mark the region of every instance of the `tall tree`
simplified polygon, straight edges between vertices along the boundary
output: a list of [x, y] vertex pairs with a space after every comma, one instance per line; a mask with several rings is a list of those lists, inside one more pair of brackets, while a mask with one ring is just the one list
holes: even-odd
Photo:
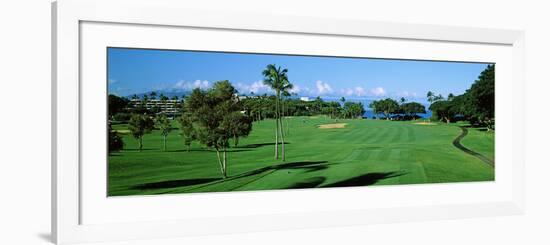
[[350, 102], [348, 101], [349, 102], [345, 102], [343, 108], [344, 117], [347, 118], [360, 118], [365, 112], [364, 105], [361, 103]]
[[333, 120], [334, 119], [336, 118], [336, 114], [340, 108], [340, 103], [336, 102], [337, 101], [332, 101], [332, 103], [331, 101], [329, 105], [330, 111], [330, 116]]
[[180, 128], [183, 139], [184, 144], [186, 147], [188, 153], [190, 150], [190, 148], [193, 141], [196, 140], [196, 134], [195, 129], [193, 125], [192, 115], [190, 112], [184, 111], [183, 111], [181, 116], [178, 119], [178, 120], [180, 124]]
[[380, 104], [378, 100], [375, 100], [371, 102], [368, 106], [372, 109], [376, 119], [377, 117], [378, 119], [378, 114], [381, 113], [379, 104]]
[[407, 116], [411, 116], [414, 120], [415, 119], [418, 113], [426, 113], [425, 108], [425, 106], [417, 102], [409, 102], [401, 105], [401, 111], [407, 115]]
[[386, 117], [386, 121], [390, 119], [390, 115], [395, 113], [398, 112], [399, 108], [399, 104], [394, 100], [390, 98], [386, 98], [386, 99], [378, 101], [377, 106], [376, 104], [377, 109], [381, 111], [384, 115]]
[[153, 120], [150, 116], [142, 114], [136, 114], [132, 115], [129, 121], [129, 129], [131, 132], [132, 136], [138, 140], [139, 147], [139, 151], [141, 152], [143, 147], [143, 136], [151, 132], [153, 128], [154, 124]]
[[484, 125], [490, 130], [494, 128], [495, 100], [495, 64], [491, 65], [488, 65], [486, 69], [482, 71], [478, 78], [466, 93], [468, 111], [471, 116], [472, 120]]
[[235, 134], [234, 129], [243, 126], [236, 124], [241, 123], [250, 124], [246, 127], [251, 127], [251, 120], [235, 120], [238, 119], [243, 119], [236, 115], [237, 113], [242, 115], [240, 111], [241, 107], [240, 103], [236, 94], [236, 89], [227, 81], [219, 81], [214, 84], [213, 87], [206, 91], [198, 89], [193, 90], [191, 94], [186, 100], [186, 106], [194, 124], [194, 131], [198, 140], [203, 144], [216, 150], [217, 158], [221, 173], [224, 178], [228, 177], [227, 167], [228, 163], [227, 158], [227, 149], [229, 146], [229, 140], [248, 135], [249, 131]]
[[163, 151], [166, 151], [166, 140], [168, 135], [171, 131], [172, 129], [171, 122], [167, 117], [165, 114], [161, 114], [157, 116], [156, 120], [156, 124], [159, 129], [161, 134], [163, 137]]
[[245, 115], [240, 112], [236, 111], [228, 114], [225, 120], [226, 125], [224, 127], [228, 128], [232, 136], [233, 144], [236, 148], [239, 142], [239, 138], [248, 136], [252, 129], [252, 122], [251, 118]]
[[432, 91], [428, 91], [427, 94], [427, 98], [428, 102], [432, 103], [433, 101], [434, 103], [434, 99], [435, 95]]
[[275, 120], [276, 124], [275, 139], [275, 159], [278, 159], [279, 155], [278, 147], [279, 141], [279, 134], [281, 137], [281, 144], [282, 160], [285, 161], [285, 146], [283, 128], [283, 123], [281, 119], [281, 96], [284, 91], [290, 91], [294, 86], [289, 82], [287, 74], [288, 70], [277, 67], [273, 64], [268, 64], [262, 74], [264, 77], [263, 83], [268, 86], [275, 91]]
[[444, 120], [447, 124], [451, 122], [456, 114], [457, 113], [455, 109], [456, 108], [453, 104], [452, 101], [446, 100], [439, 100], [432, 103], [429, 108], [432, 112], [432, 117], [433, 117], [442, 121]]

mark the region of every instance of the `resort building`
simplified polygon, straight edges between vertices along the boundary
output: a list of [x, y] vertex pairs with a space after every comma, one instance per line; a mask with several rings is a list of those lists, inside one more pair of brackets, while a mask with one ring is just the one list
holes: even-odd
[[129, 105], [134, 108], [141, 106], [144, 106], [147, 110], [154, 111], [158, 114], [165, 114], [169, 117], [173, 117], [179, 114], [179, 109], [181, 104], [181, 100], [175, 100], [171, 99], [167, 100], [151, 99], [144, 101], [140, 99], [131, 99]]

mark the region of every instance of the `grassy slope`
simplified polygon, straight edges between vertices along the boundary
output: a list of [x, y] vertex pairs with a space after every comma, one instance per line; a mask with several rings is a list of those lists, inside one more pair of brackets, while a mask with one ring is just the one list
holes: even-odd
[[494, 161], [495, 152], [495, 148], [494, 139], [495, 135], [494, 132], [489, 132], [485, 131], [484, 132], [485, 128], [469, 128], [467, 137], [466, 137], [461, 141], [462, 145], [487, 157]]
[[[220, 174], [215, 153], [195, 144], [190, 152], [185, 151], [177, 130], [173, 131], [168, 138], [168, 152], [161, 152], [161, 137], [156, 131], [144, 137], [144, 152], [137, 152], [137, 141], [128, 135], [124, 136], [125, 150], [109, 157], [109, 195], [118, 195], [247, 190], [281, 189], [294, 188], [350, 186], [364, 185], [429, 183], [494, 180], [494, 169], [474, 157], [466, 154], [454, 147], [451, 142], [460, 133], [460, 129], [454, 125], [440, 125], [434, 126], [416, 125], [410, 122], [397, 122], [373, 120], [338, 120], [349, 124], [343, 129], [318, 129], [316, 125], [335, 122], [327, 118], [295, 118], [287, 119], [290, 129], [286, 136], [288, 143], [286, 147], [287, 161], [274, 160], [274, 121], [270, 120], [255, 123], [252, 134], [247, 138], [241, 140], [238, 148], [232, 148], [228, 156], [228, 170], [231, 177], [225, 181], [219, 180]], [[469, 135], [463, 140], [464, 145], [489, 157], [494, 158], [494, 136], [487, 136], [486, 132], [471, 130]], [[115, 125], [114, 129], [124, 129], [124, 125]]]

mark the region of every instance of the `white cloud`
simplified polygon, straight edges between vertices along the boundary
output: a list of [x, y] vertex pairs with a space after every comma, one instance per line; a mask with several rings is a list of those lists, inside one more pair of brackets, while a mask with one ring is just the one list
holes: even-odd
[[345, 95], [346, 96], [352, 96], [354, 93], [353, 89], [349, 88], [345, 88], [347, 89], [342, 89], [340, 90], [341, 94]]
[[353, 96], [362, 97], [368, 95], [368, 91], [364, 88], [360, 86], [356, 86], [358, 87], [350, 88], [345, 88], [340, 90], [340, 92], [342, 95], [349, 96]]
[[367, 95], [367, 91], [362, 87], [358, 86], [354, 88], [354, 92], [356, 96], [363, 96]]
[[301, 87], [297, 85], [293, 85], [293, 88], [288, 92], [292, 93], [296, 93], [297, 94], [301, 92], [302, 90], [302, 88]]
[[263, 81], [256, 81], [250, 85], [250, 91], [255, 93], [262, 92], [267, 92], [271, 89], [268, 86], [263, 83]]
[[241, 93], [247, 94], [253, 92], [251, 93], [258, 94], [268, 93], [271, 91], [270, 87], [266, 85], [261, 81], [256, 81], [251, 84], [247, 84], [239, 83], [235, 84], [235, 88]]
[[[314, 91], [309, 87], [305, 86], [303, 87], [299, 87], [300, 96], [301, 95], [309, 96], [313, 96], [317, 93]], [[298, 93], [297, 91], [296, 93]], [[296, 88], [296, 85], [295, 86]]]
[[116, 81], [118, 80], [109, 78], [108, 81], [109, 84], [112, 84], [118, 82]]
[[192, 90], [196, 88], [205, 89], [209, 88], [212, 85], [206, 80], [195, 80], [194, 82], [184, 81], [182, 80], [174, 84], [173, 88], [175, 89], [188, 90]]
[[370, 94], [376, 96], [382, 96], [386, 95], [386, 92], [384, 88], [382, 87], [376, 87], [371, 89], [370, 90]]
[[317, 81], [316, 82], [317, 94], [320, 95], [328, 94], [333, 92], [333, 91], [329, 84], [319, 80]]

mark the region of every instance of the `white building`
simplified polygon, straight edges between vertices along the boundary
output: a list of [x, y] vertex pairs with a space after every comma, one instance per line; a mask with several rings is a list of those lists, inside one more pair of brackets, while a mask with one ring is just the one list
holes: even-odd
[[[169, 100], [150, 99], [145, 102], [144, 106], [147, 110], [158, 111], [157, 114], [165, 114], [169, 116], [174, 116], [178, 114], [179, 114], [179, 109], [181, 102], [180, 100], [173, 100], [169, 99]], [[139, 106], [142, 105], [143, 101], [139, 99], [133, 99], [131, 100], [130, 101], [130, 106], [134, 107], [134, 108]]]

